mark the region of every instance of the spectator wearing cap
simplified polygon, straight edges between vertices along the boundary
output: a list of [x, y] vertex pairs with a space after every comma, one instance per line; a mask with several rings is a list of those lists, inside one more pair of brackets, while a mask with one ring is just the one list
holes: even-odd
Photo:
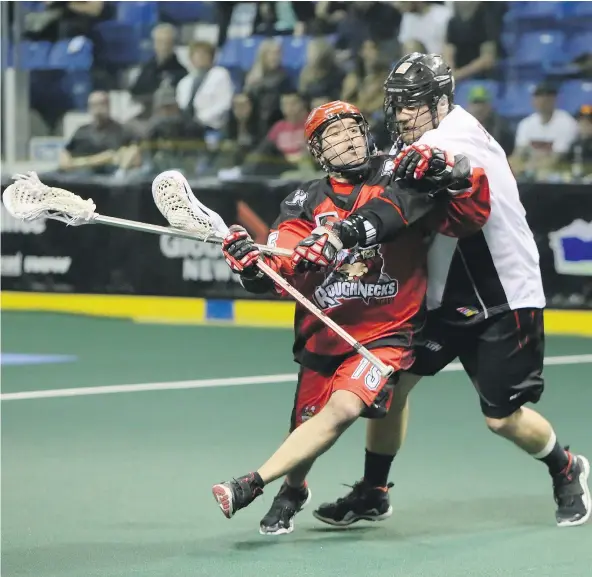
[[572, 144], [566, 156], [566, 161], [570, 164], [572, 176], [577, 179], [586, 176], [592, 175], [592, 104], [581, 106], [576, 117], [578, 124], [578, 135], [576, 139]]
[[207, 42], [197, 41], [190, 44], [189, 55], [193, 70], [178, 83], [176, 90], [176, 99], [179, 107], [187, 117], [193, 119], [204, 127], [219, 131], [224, 125], [231, 107], [234, 91], [234, 87], [228, 70], [220, 66], [214, 66], [215, 46]]
[[518, 125], [515, 143], [515, 150], [510, 161], [515, 174], [528, 174], [543, 178], [557, 166], [559, 160], [566, 154], [577, 137], [578, 131], [578, 124], [569, 113], [556, 107], [557, 88], [553, 83], [543, 82], [536, 87], [533, 96], [534, 113], [520, 121]]
[[508, 157], [513, 153], [515, 135], [508, 122], [501, 117], [493, 110], [492, 103], [492, 96], [488, 89], [482, 85], [476, 85], [470, 91], [468, 97], [468, 110], [502, 147]]

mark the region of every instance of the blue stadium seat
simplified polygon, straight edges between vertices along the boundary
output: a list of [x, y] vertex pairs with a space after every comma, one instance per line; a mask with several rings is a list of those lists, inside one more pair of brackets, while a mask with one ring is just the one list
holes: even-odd
[[592, 105], [592, 80], [589, 81], [571, 80], [562, 84], [558, 97], [557, 105], [571, 114], [575, 114], [582, 105]]
[[163, 20], [175, 23], [184, 24], [200, 21], [214, 23], [217, 19], [216, 7], [214, 2], [198, 1], [191, 1], [187, 2], [177, 1], [160, 1], [158, 5], [160, 16]]
[[140, 1], [120, 1], [116, 3], [117, 5], [117, 21], [124, 24], [139, 25], [149, 28], [154, 26], [158, 20], [158, 6], [156, 2]]
[[143, 50], [142, 35], [138, 27], [127, 24], [107, 21], [96, 25], [95, 29], [100, 47], [97, 51], [97, 56], [102, 62], [118, 66], [127, 66], [137, 64], [146, 60], [151, 52]]
[[261, 44], [265, 38], [261, 36], [253, 36], [251, 37], [239, 39], [239, 66], [246, 71], [250, 69], [255, 62], [258, 50]]
[[499, 100], [498, 111], [502, 116], [515, 119], [524, 117], [530, 115], [534, 111], [532, 105], [532, 94], [536, 86], [535, 82], [519, 82], [515, 83], [508, 83], [503, 94]]
[[45, 10], [45, 2], [41, 1], [25, 1], [27, 0], [19, 2], [25, 14], [31, 12], [40, 12]]
[[7, 66], [15, 66], [19, 69], [28, 70], [43, 70], [49, 68], [49, 55], [53, 45], [49, 42], [34, 42], [26, 41], [19, 44], [17, 50], [17, 58], [15, 62], [14, 46], [9, 46], [6, 54], [2, 54]]
[[93, 43], [87, 38], [79, 36], [75, 38], [60, 41], [54, 44], [50, 53], [48, 67], [52, 69], [63, 70], [89, 70], [93, 62]]
[[525, 33], [519, 37], [516, 52], [510, 60], [513, 65], [524, 66], [540, 64], [548, 64], [561, 62], [565, 60], [565, 56], [563, 53], [564, 33], [554, 30], [545, 30], [545, 31]]
[[576, 34], [567, 41], [566, 52], [571, 60], [587, 54], [592, 54], [592, 32], [582, 32], [584, 33]]
[[495, 105], [499, 97], [500, 87], [499, 82], [492, 80], [474, 80], [470, 81], [464, 81], [457, 84], [455, 88], [455, 92], [454, 103], [466, 108], [468, 101], [468, 96], [471, 89], [476, 86], [483, 86], [492, 94], [492, 104]]
[[306, 57], [307, 47], [310, 40], [308, 37], [283, 36], [281, 38], [282, 50], [282, 63], [286, 68], [300, 70], [306, 63]]
[[226, 40], [225, 44], [218, 52], [216, 59], [216, 64], [229, 68], [240, 67], [241, 39], [235, 38], [231, 38]]
[[557, 28], [563, 18], [564, 10], [564, 2], [549, 1], [547, 2], [531, 2], [508, 2], [508, 10], [504, 16], [504, 23], [507, 30], [513, 32], [522, 32], [536, 30], [543, 28]]
[[63, 76], [61, 83], [61, 87], [64, 93], [69, 99], [69, 108], [82, 111], [87, 111], [87, 106], [88, 96], [92, 90], [92, 81], [90, 72], [86, 71], [69, 71]]
[[570, 18], [592, 18], [592, 4], [588, 1], [577, 1], [575, 2], [565, 2], [564, 11], [565, 9], [565, 15]]
[[550, 18], [555, 19], [563, 15], [563, 6], [564, 2], [558, 1], [518, 1], [518, 2], [508, 2], [508, 12], [513, 18], [524, 19], [546, 19]]

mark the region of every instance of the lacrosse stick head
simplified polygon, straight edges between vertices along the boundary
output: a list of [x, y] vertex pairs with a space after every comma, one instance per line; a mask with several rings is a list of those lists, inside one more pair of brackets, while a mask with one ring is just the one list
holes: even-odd
[[12, 216], [25, 221], [30, 221], [42, 218], [58, 220], [70, 225], [78, 225], [90, 221], [95, 215], [95, 205], [91, 199], [85, 200], [71, 192], [58, 188], [50, 187], [42, 183], [35, 172], [30, 172], [25, 175], [13, 175], [14, 182], [3, 192], [3, 202], [7, 210]]
[[228, 228], [221, 217], [216, 213], [201, 203], [195, 196], [188, 182], [180, 172], [172, 170], [159, 174], [152, 183], [153, 198], [159, 210], [171, 226], [180, 229], [195, 232], [197, 236], [205, 240], [211, 237], [223, 238], [228, 233]]

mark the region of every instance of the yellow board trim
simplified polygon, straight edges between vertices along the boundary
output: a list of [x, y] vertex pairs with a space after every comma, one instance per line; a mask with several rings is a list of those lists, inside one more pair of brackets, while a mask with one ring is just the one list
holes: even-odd
[[1, 296], [1, 309], [7, 311], [36, 311], [81, 314], [104, 317], [127, 318], [152, 318], [159, 319], [166, 318], [172, 321], [201, 322], [205, 321], [205, 300], [201, 299], [123, 295], [108, 295], [12, 292], [2, 291]]
[[[160, 297], [129, 295], [102, 295], [22, 292], [2, 291], [1, 296], [1, 308], [5, 311], [36, 311], [80, 314], [103, 317], [126, 318], [145, 323], [200, 324], [285, 328], [293, 327], [294, 303], [287, 301], [262, 301], [236, 300], [233, 304], [232, 318], [227, 320], [211, 318], [207, 318], [207, 303], [205, 299], [195, 298]], [[545, 328], [547, 334], [587, 336], [592, 337], [592, 311], [556, 310], [545, 310]]]

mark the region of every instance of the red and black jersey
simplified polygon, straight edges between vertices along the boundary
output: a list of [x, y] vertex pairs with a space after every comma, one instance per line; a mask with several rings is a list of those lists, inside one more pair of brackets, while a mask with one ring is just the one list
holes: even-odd
[[[354, 212], [363, 216], [372, 230], [366, 236], [377, 241], [374, 245], [341, 251], [335, 268], [321, 272], [295, 273], [290, 258], [266, 257], [267, 261], [301, 292], [367, 348], [389, 345], [412, 346], [414, 334], [419, 327], [426, 289], [426, 258], [428, 241], [434, 231], [456, 235], [472, 232], [483, 224], [487, 218], [489, 198], [486, 178], [480, 174], [474, 179], [475, 187], [457, 200], [432, 198], [415, 190], [401, 181], [393, 182], [394, 159], [386, 155], [372, 157], [369, 175], [364, 182], [357, 184], [339, 183], [328, 177], [309, 182], [288, 196], [281, 204], [280, 213], [269, 236], [268, 245], [292, 249], [327, 219], [344, 219]], [[348, 345], [306, 309], [296, 303], [294, 356], [299, 363], [316, 371], [331, 373], [352, 351]]]

